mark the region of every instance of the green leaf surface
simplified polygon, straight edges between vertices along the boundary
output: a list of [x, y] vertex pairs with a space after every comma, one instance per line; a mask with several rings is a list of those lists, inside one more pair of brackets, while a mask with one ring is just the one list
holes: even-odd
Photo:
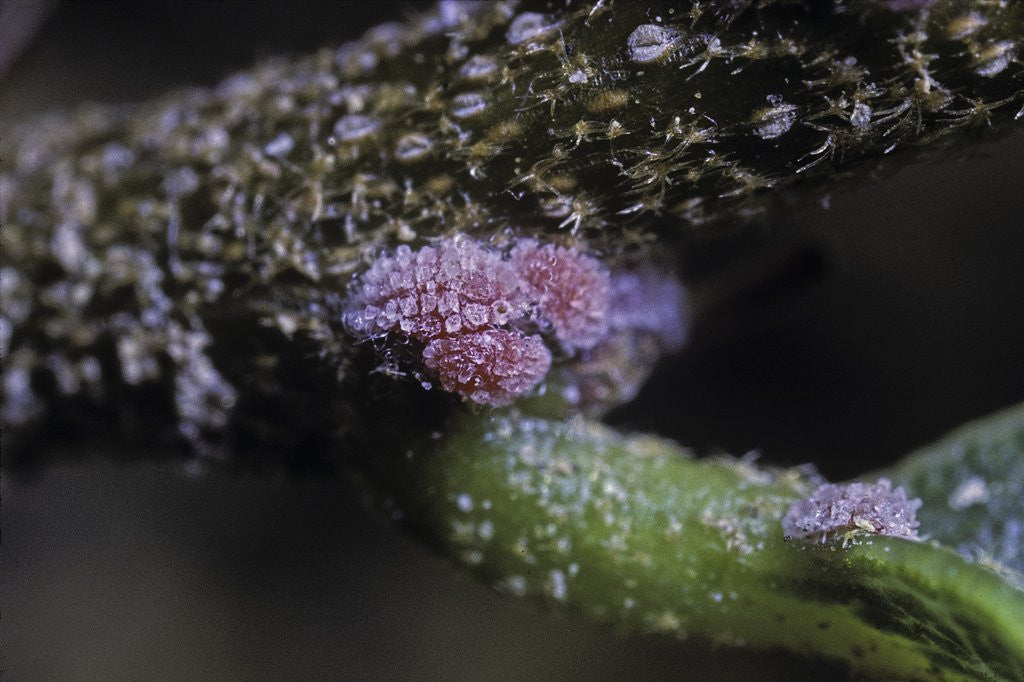
[[915, 452], [886, 474], [924, 502], [918, 517], [927, 536], [970, 557], [999, 564], [1018, 573], [1024, 571], [1024, 405], [1017, 405], [988, 418], [974, 422], [957, 430], [937, 443]]
[[553, 423], [511, 412], [458, 417], [447, 432], [403, 453], [389, 477], [406, 518], [449, 554], [499, 588], [608, 621], [627, 631], [655, 631], [757, 649], [783, 649], [845, 663], [854, 674], [887, 679], [1020, 679], [1024, 674], [1024, 592], [992, 570], [933, 543], [864, 535], [849, 543], [816, 544], [785, 539], [779, 519], [793, 501], [808, 493], [814, 484], [800, 470], [772, 471], [738, 459], [697, 460], [670, 442], [643, 436], [625, 437], [605, 427], [579, 419]]

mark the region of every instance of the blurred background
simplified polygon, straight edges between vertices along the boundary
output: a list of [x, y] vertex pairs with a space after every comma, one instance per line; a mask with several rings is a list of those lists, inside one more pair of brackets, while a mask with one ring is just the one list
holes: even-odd
[[[11, 680], [356, 678], [467, 679], [791, 679], [831, 677], [837, 672], [780, 655], [752, 655], [652, 637], [623, 637], [603, 626], [544, 612], [490, 591], [367, 511], [358, 494], [343, 478], [207, 474], [196, 478], [167, 463], [110, 464], [100, 449], [82, 444], [85, 455], [25, 479], [3, 474], [0, 644], [4, 677]], [[768, 463], [815, 462], [830, 479], [849, 477], [885, 463], [975, 417], [1024, 399], [1024, 279], [1020, 270], [1024, 254], [1024, 130], [1019, 127], [956, 156], [928, 157], [875, 181], [797, 203], [781, 227], [750, 250], [784, 253], [762, 280], [700, 319], [691, 346], [662, 366], [637, 401], [610, 416], [622, 428], [659, 432], [705, 453], [758, 451]], [[412, 3], [112, 2], [36, 3], [10, 0], [0, 5], [0, 131], [35, 112], [97, 102], [140, 102], [177, 86], [212, 86], [225, 76], [269, 56], [305, 52], [354, 37], [377, 21], [400, 19]], [[701, 290], [712, 290], [721, 272], [759, 271], [753, 254], [729, 252], [720, 271], [701, 274]], [[708, 254], [728, 247], [705, 243]], [[26, 48], [15, 58], [19, 37]]]

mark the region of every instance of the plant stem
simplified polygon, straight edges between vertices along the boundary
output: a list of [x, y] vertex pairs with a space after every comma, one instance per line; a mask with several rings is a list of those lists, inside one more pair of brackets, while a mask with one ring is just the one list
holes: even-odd
[[784, 539], [779, 520], [791, 502], [805, 495], [812, 485], [801, 471], [772, 471], [741, 460], [696, 460], [671, 443], [644, 436], [624, 437], [604, 427], [576, 419], [564, 424], [509, 413], [487, 417], [463, 415], [455, 419], [446, 435], [401, 455], [384, 474], [406, 519], [448, 554], [500, 589], [604, 620], [627, 630], [654, 631], [758, 649], [778, 648], [843, 662], [855, 674], [888, 679], [1019, 679], [1024, 669], [1024, 593], [984, 566], [970, 563], [950, 550], [931, 543], [869, 535], [856, 536], [847, 546], [837, 543], [816, 544]]

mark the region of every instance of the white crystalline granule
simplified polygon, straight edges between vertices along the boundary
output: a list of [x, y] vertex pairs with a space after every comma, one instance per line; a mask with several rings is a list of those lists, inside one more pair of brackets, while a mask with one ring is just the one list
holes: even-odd
[[421, 160], [430, 155], [433, 147], [433, 140], [428, 136], [422, 133], [409, 133], [399, 138], [395, 144], [394, 153], [397, 160], [403, 163], [409, 163]]
[[338, 141], [345, 142], [353, 142], [367, 138], [375, 134], [379, 129], [381, 125], [380, 120], [366, 116], [353, 114], [344, 116], [337, 121], [334, 127], [334, 134]]
[[654, 24], [641, 24], [631, 33], [627, 40], [627, 45], [631, 59], [636, 62], [644, 64], [658, 61], [666, 58], [678, 44], [680, 37], [680, 32], [673, 28], [661, 26]]
[[506, 39], [510, 44], [515, 45], [534, 40], [542, 40], [552, 37], [562, 23], [546, 15], [534, 12], [523, 12], [513, 19], [506, 34]]
[[451, 115], [458, 119], [465, 119], [473, 117], [485, 111], [489, 105], [483, 94], [475, 92], [469, 92], [457, 95], [452, 99], [451, 110]]
[[756, 134], [766, 140], [775, 139], [789, 132], [798, 119], [799, 109], [796, 105], [789, 104], [783, 101], [781, 96], [773, 95], [768, 98], [770, 106], [757, 110], [754, 114], [752, 120]]
[[459, 72], [460, 77], [468, 81], [477, 81], [486, 82], [498, 74], [499, 66], [497, 62], [494, 58], [483, 55], [476, 55], [471, 57], [460, 67]]

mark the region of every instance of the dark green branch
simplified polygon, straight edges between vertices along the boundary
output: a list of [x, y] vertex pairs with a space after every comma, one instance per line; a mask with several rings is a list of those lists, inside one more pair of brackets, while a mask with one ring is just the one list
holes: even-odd
[[269, 63], [228, 79], [212, 91], [179, 92], [138, 108], [91, 107], [27, 122], [4, 136], [0, 174], [2, 286], [3, 404], [7, 457], [57, 433], [78, 433], [83, 425], [116, 423], [115, 436], [182, 441], [195, 451], [221, 457], [260, 452], [323, 452], [358, 429], [367, 409], [365, 381], [374, 361], [341, 330], [338, 303], [352, 277], [380, 247], [463, 231], [485, 239], [507, 228], [527, 236], [547, 232], [584, 241], [610, 262], [668, 251], [694, 231], [760, 212], [778, 188], [842, 177], [855, 161], [900, 155], [907, 147], [968, 140], [971, 130], [1008, 126], [1023, 103], [1018, 43], [1024, 32], [1024, 5], [980, 0], [939, 0], [925, 12], [896, 12], [877, 2], [593, 3], [581, 0], [568, 5], [459, 3], [372, 31], [357, 43]]

